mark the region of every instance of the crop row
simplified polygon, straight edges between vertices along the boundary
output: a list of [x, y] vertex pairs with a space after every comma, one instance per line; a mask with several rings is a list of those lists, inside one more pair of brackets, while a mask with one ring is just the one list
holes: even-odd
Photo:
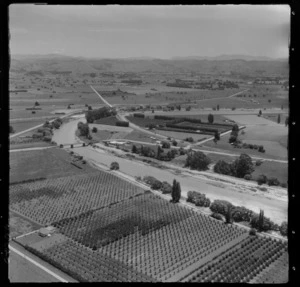
[[281, 257], [270, 266], [263, 272], [256, 277], [252, 282], [255, 283], [259, 284], [274, 283], [287, 283], [288, 281], [288, 268], [289, 270], [288, 263], [288, 253], [284, 252]]
[[253, 236], [246, 238], [243, 242], [228, 250], [207, 264], [201, 267], [185, 278], [184, 282], [222, 282], [231, 283], [246, 282], [248, 283], [256, 276], [271, 264], [281, 257], [283, 253], [287, 251], [287, 244], [284, 242], [270, 238]]
[[62, 233], [86, 246], [95, 249], [135, 232], [139, 232], [144, 235], [165, 225], [183, 220], [193, 215], [192, 211], [170, 203], [150, 194], [144, 194], [114, 205], [99, 210], [88, 212], [79, 216], [62, 220], [54, 224]]
[[77, 244], [71, 240], [66, 241], [44, 250], [41, 252], [34, 250], [33, 251], [37, 255], [47, 261], [51, 264], [58, 267], [68, 274], [74, 277], [80, 281], [95, 282], [154, 282], [154, 279], [146, 275], [140, 273], [132, 269], [132, 268], [105, 255], [92, 251]]
[[14, 211], [18, 212], [43, 225], [49, 224], [65, 218], [73, 217], [80, 214], [96, 208], [104, 207], [110, 204], [118, 202], [135, 195], [143, 193], [142, 189], [107, 172], [99, 171], [91, 175], [81, 175], [65, 177], [10, 186], [10, 208]]
[[97, 250], [132, 267], [136, 270], [160, 281], [168, 280], [191, 265], [202, 260], [207, 260], [211, 253], [218, 253], [248, 236], [246, 231], [235, 226], [224, 224], [205, 216], [196, 213], [195, 215], [179, 222], [170, 224], [145, 235], [135, 233], [120, 239]]

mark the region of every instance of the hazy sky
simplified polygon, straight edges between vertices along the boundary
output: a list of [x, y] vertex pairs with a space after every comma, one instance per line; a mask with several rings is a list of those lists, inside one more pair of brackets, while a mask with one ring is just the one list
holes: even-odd
[[241, 54], [257, 56], [265, 56], [279, 58], [288, 56], [288, 50], [290, 31], [290, 7], [286, 5], [227, 5], [171, 6], [76, 6], [17, 4], [10, 6], [9, 12], [10, 20], [10, 50], [12, 54], [42, 54], [57, 53], [65, 55], [106, 58], [141, 57], [146, 56], [160, 58], [169, 58], [175, 56], [215, 56], [225, 54]]

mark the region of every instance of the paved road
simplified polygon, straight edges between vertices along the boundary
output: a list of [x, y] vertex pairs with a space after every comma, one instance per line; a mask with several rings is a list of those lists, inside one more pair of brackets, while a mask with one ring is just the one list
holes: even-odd
[[42, 150], [57, 147], [55, 146], [48, 146], [46, 147], [35, 147], [31, 148], [15, 149], [10, 149], [9, 152], [18, 152], [29, 151]]
[[9, 278], [10, 282], [75, 282], [77, 281], [62, 272], [29, 252], [14, 242], [9, 242]]

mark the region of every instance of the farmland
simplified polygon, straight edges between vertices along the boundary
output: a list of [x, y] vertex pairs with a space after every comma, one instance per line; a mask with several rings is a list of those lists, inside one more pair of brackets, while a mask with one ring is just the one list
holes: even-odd
[[[87, 176], [86, 174], [54, 179], [48, 179], [17, 185], [10, 186], [10, 209], [26, 216], [41, 225], [46, 225], [62, 219], [75, 216], [88, 211], [92, 209], [99, 208], [124, 199], [135, 194], [141, 193], [141, 190], [130, 184], [117, 178], [109, 173], [99, 172]], [[88, 196], [86, 193], [86, 186], [90, 186]], [[115, 190], [122, 191], [120, 194]], [[101, 181], [101, 186], [99, 185]]]
[[[287, 138], [288, 128], [284, 126], [288, 103], [288, 93], [283, 86], [259, 84], [255, 82], [258, 63], [243, 61], [238, 64], [231, 60], [227, 67], [223, 62], [162, 60], [105, 60], [71, 59], [65, 60], [63, 56], [59, 61], [54, 59], [43, 62], [38, 60], [18, 61], [13, 63], [10, 82], [10, 124], [16, 132], [35, 126], [69, 111], [79, 111], [76, 119], [64, 122], [59, 129], [54, 129], [50, 140], [65, 146], [59, 148], [53, 144], [27, 138], [32, 132], [11, 139], [11, 149], [25, 149], [10, 152], [9, 223], [10, 239], [26, 248], [31, 253], [80, 282], [174, 282], [285, 283], [288, 279], [287, 241], [270, 236], [281, 236], [278, 229], [255, 235], [249, 235], [250, 222], [229, 223], [213, 218], [213, 211], [207, 207], [200, 207], [186, 202], [188, 192], [192, 190], [203, 192], [209, 200], [226, 200], [237, 206], [243, 206], [255, 212], [262, 208], [267, 216], [278, 225], [287, 220], [287, 190], [280, 187], [257, 186], [254, 181], [262, 173], [269, 178], [275, 177], [282, 183], [287, 183], [287, 163], [265, 161], [256, 166], [250, 181], [214, 173], [213, 167], [220, 159], [230, 163], [243, 152], [253, 156], [277, 159], [287, 159]], [[207, 171], [190, 170], [184, 167], [188, 155], [181, 155], [167, 162], [158, 161], [173, 149], [167, 148], [160, 152], [161, 158], [155, 159], [159, 151], [155, 141], [162, 138], [174, 144], [168, 137], [178, 139], [177, 147], [193, 148], [204, 151], [212, 160]], [[87, 122], [83, 112], [105, 106], [89, 85], [94, 87], [106, 100], [116, 108], [118, 115], [102, 118], [88, 124], [91, 140], [79, 135], [78, 122]], [[234, 122], [247, 127], [237, 135], [241, 141], [249, 144], [264, 145], [266, 152], [262, 153], [250, 148], [235, 148], [228, 142], [230, 134], [222, 136], [218, 142], [208, 141], [199, 146], [183, 141], [191, 136], [195, 142], [213, 137], [216, 129], [219, 133], [231, 130]], [[170, 201], [171, 195], [142, 182], [141, 178], [151, 176], [171, 184], [174, 178], [180, 182], [181, 201], [176, 204]], [[141, 143], [128, 143], [124, 146], [131, 152], [134, 144], [139, 150], [142, 144], [144, 151], [154, 150], [155, 157], [150, 159], [111, 147], [105, 147], [102, 141], [108, 139], [135, 140]], [[287, 77], [281, 64], [270, 62], [264, 69], [282, 79]], [[42, 237], [37, 230], [48, 226], [56, 227], [52, 236]], [[123, 117], [134, 124], [129, 127], [116, 126], [117, 120]], [[119, 170], [108, 171], [113, 161], [118, 161]], [[215, 86], [227, 80], [235, 88]], [[94, 146], [82, 146], [82, 141], [100, 143]], [[31, 151], [27, 147], [52, 147], [48, 149]], [[214, 115], [213, 124], [208, 123], [208, 114]], [[189, 80], [192, 85], [203, 88], [185, 88]], [[277, 124], [278, 113], [281, 113], [281, 123]], [[263, 116], [256, 116], [261, 108]], [[236, 157], [225, 154], [234, 153]], [[32, 113], [33, 105], [37, 109]], [[241, 70], [247, 71], [245, 76]]]
[[[191, 282], [226, 282], [230, 283], [245, 282], [249, 282], [263, 270], [278, 260], [281, 256], [287, 252], [287, 244], [275, 240], [263, 238], [250, 238], [245, 239], [236, 246], [228, 250], [211, 262], [195, 271], [187, 277], [184, 281]], [[287, 275], [282, 277], [277, 277], [274, 283], [287, 283]]]
[[70, 164], [71, 158], [69, 154], [65, 151], [57, 148], [51, 148], [51, 149], [35, 151], [27, 151], [20, 153], [10, 153], [10, 183], [18, 182], [39, 178], [52, 178], [64, 176], [88, 173], [94, 170], [88, 165], [82, 165], [82, 169], [78, 169], [78, 168]]

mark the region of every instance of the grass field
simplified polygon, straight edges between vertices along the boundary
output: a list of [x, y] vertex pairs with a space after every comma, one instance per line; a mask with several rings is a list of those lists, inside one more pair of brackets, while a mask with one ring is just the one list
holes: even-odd
[[252, 176], [255, 180], [259, 175], [263, 174], [267, 176], [267, 178], [269, 178], [273, 177], [277, 178], [280, 183], [287, 183], [288, 177], [288, 164], [275, 162], [265, 161], [259, 166], [255, 166], [255, 170], [252, 174]]
[[208, 142], [203, 145], [205, 146], [231, 151], [236, 151], [248, 153], [256, 156], [269, 157], [283, 159], [287, 159], [287, 142], [288, 128], [283, 125], [280, 125], [260, 117], [253, 115], [227, 115], [228, 118], [237, 122], [242, 125], [245, 125], [244, 134], [240, 131], [239, 134], [239, 138], [242, 142], [259, 145], [263, 145], [266, 151], [265, 153], [261, 153], [256, 150], [252, 149], [243, 149], [245, 148], [237, 149], [230, 144], [228, 142], [230, 136], [229, 134], [222, 137], [220, 141], [216, 145], [212, 142]]
[[70, 164], [71, 158], [69, 154], [65, 151], [58, 148], [51, 148], [46, 150], [34, 151], [26, 151], [22, 152], [10, 153], [9, 157], [10, 167], [10, 183], [26, 180], [45, 177], [48, 178], [52, 178], [70, 175], [88, 173], [95, 170], [88, 165], [82, 165], [82, 169], [78, 169], [78, 168]]
[[156, 133], [169, 137], [174, 138], [180, 140], [184, 140], [189, 137], [192, 137], [194, 140], [195, 141], [203, 140], [208, 138], [212, 136], [208, 135], [192, 133], [179, 132], [173, 131], [160, 130], [156, 130]]

